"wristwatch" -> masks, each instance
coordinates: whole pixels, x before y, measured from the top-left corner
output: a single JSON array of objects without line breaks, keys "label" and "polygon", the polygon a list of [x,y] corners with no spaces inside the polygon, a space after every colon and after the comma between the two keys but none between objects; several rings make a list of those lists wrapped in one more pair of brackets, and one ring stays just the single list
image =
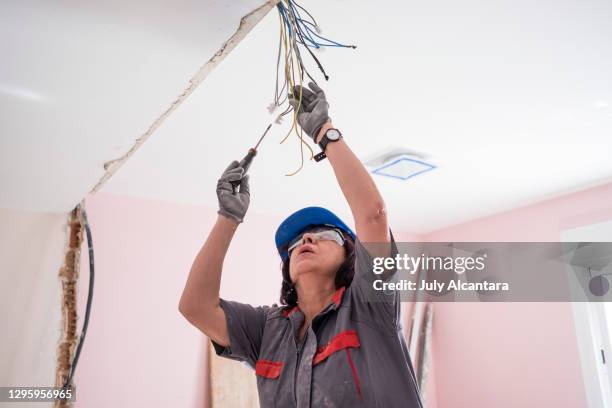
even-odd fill
[{"label": "wristwatch", "polygon": [[328,144],[332,142],[336,142],[342,138],[341,132],[337,129],[333,128],[329,128],[318,143],[322,151],[313,157],[317,163],[318,162],[326,158],[325,150]]}]

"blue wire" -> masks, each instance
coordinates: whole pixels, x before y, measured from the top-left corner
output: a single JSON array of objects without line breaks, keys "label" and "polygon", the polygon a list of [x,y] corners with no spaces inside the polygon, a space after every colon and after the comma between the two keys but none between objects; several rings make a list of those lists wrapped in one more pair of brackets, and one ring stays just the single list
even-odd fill
[{"label": "blue wire", "polygon": [[[304,32],[301,27],[299,23],[297,23],[296,28],[299,32],[300,36],[298,36],[299,41],[301,45],[307,46],[311,46],[318,49],[322,46],[316,42],[310,35],[308,32]],[[285,20],[286,24],[291,31],[291,24],[289,23],[289,19],[288,15],[289,11],[283,4],[282,9],[282,13]],[[301,20],[294,14],[292,16],[296,18],[296,22]],[[305,41],[309,43],[310,44],[306,44]]]},{"label": "blue wire", "polygon": [[301,19],[300,17],[300,22],[307,24],[315,28],[317,27],[316,25],[311,22],[307,20]]},{"label": "blue wire", "polygon": [[288,33],[291,38],[292,34],[292,30],[291,25],[286,14],[286,10],[283,5],[279,2],[278,5],[280,13],[283,18],[285,22],[285,24],[288,29]]},{"label": "blue wire", "polygon": [[311,34],[307,31],[303,31],[300,25],[301,22],[303,26],[304,21],[310,23],[308,24],[313,24],[308,21],[304,20],[301,16],[301,15],[293,3],[294,2],[290,2],[290,4],[297,22],[298,29],[299,29],[301,34],[308,39],[308,40],[312,45],[314,47],[318,49],[321,46],[309,35]]},{"label": "blue wire", "polygon": [[299,23],[302,20],[298,20],[298,25],[297,25],[299,30],[303,37],[309,41],[312,45],[313,47],[318,48],[320,47],[318,43],[313,39],[308,31],[302,29],[302,27]]},{"label": "blue wire", "polygon": [[329,39],[321,36],[314,32],[306,25],[303,26],[312,34],[316,37],[320,39],[328,42],[332,44],[323,44],[319,43],[319,45],[324,46],[334,47],[353,48],[353,46],[342,44]]},{"label": "blue wire", "polygon": [[289,3],[296,17],[297,22],[302,24],[308,34],[309,39],[313,42],[320,46],[331,46],[333,45],[319,43],[315,40],[309,35],[310,33],[314,35],[318,38],[322,40],[326,41],[332,44],[337,47],[353,48],[353,46],[342,44],[321,36],[316,32],[312,31],[306,24],[307,24],[315,28],[318,26],[304,18],[303,19],[299,11],[294,4],[293,1],[289,0]]},{"label": "blue wire", "polygon": [[[289,19],[287,15],[290,11],[293,11],[293,16],[296,18],[297,28],[305,41],[306,40],[313,48],[328,47],[355,48],[354,46],[342,44],[322,36],[321,36],[310,28],[309,25],[316,28],[315,24],[302,18],[301,14],[291,0],[289,0],[289,5],[291,10],[287,9],[282,3],[278,3],[279,8],[282,12],[285,21],[291,32],[291,24],[289,24]],[[328,42],[326,43],[322,43],[314,39],[312,35],[319,39]],[[308,44],[304,43],[302,44],[308,47]]]},{"label": "blue wire", "polygon": [[[302,31],[301,27],[298,25],[299,30],[301,35],[302,35],[302,39],[310,43],[311,46],[317,49],[319,49],[321,46],[312,38],[308,32],[306,32]],[[309,46],[308,45],[304,43],[303,45]]]},{"label": "blue wire", "polygon": [[[276,3],[280,15],[284,22],[289,39],[298,44],[302,45],[306,49],[317,64],[318,68],[324,76],[327,81],[329,78],[320,62],[310,49],[312,48],[318,49],[324,47],[357,48],[353,45],[345,45],[321,36],[311,28],[319,29],[313,17],[304,9],[312,21],[302,18],[301,14],[292,0],[286,0],[287,6],[281,2]],[[300,57],[300,68],[314,81],[303,65]],[[300,51],[296,48],[296,52]]]}]

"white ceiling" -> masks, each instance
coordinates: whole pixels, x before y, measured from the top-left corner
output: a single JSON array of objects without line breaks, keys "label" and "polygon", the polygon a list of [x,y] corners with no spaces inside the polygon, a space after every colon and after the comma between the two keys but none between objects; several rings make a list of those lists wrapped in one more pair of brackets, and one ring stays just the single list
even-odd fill
[{"label": "white ceiling", "polygon": [[[358,50],[328,49],[319,54],[331,78],[328,83],[321,82],[331,103],[331,116],[357,154],[364,159],[392,145],[414,149],[431,154],[439,168],[405,182],[376,177],[389,209],[394,229],[420,233],[612,181],[612,43],[612,3],[605,1],[536,2],[523,0],[454,2],[303,0],[304,4],[319,21],[327,37],[358,45]],[[90,189],[102,163],[120,156],[167,106],[197,69],[235,29],[219,22],[235,20],[196,2],[181,6],[142,6],[112,14],[89,7],[79,13],[73,4],[57,25],[44,24],[55,11],[39,4],[30,24],[41,28],[33,31],[2,12],[0,30],[9,30],[17,40],[4,45],[12,54],[0,68],[2,82],[41,95],[42,100],[12,97],[1,92],[3,148],[0,157],[3,191],[0,206],[66,211],[87,191],[81,182],[87,180]],[[103,191],[177,202],[216,205],[215,180],[230,160],[243,156],[272,119],[266,108],[272,100],[279,17],[274,9],[104,186]],[[283,176],[299,164],[299,147],[294,138],[279,146],[288,124],[272,127],[251,169],[252,212],[283,214],[308,204],[326,205],[344,215],[349,215],[328,163],[309,162],[296,177]],[[254,1],[235,3],[244,7],[236,17],[258,5]],[[225,32],[214,41],[210,40],[214,25]],[[97,35],[79,35],[98,23]],[[57,36],[55,49],[46,43]]]},{"label": "white ceiling", "polygon": [[265,0],[216,1],[190,0],[167,1],[153,0],[80,2],[74,0],[60,1],[5,1],[0,4],[0,141],[0,207],[40,211],[67,212],[77,204],[104,174],[103,164],[124,154],[183,90],[197,70],[216,53],[223,44],[237,29],[241,18],[263,4]]}]

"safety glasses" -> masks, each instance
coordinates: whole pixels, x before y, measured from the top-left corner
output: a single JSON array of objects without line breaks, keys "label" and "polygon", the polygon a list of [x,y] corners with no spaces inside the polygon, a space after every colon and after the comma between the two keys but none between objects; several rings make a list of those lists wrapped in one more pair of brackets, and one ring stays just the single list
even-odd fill
[{"label": "safety glasses", "polygon": [[345,241],[343,235],[339,230],[326,227],[318,227],[301,233],[289,243],[288,250],[289,255],[292,250],[304,243],[303,242],[303,236],[307,233],[311,234],[314,240],[317,241],[321,240],[324,241],[335,241],[338,245],[343,246]]}]

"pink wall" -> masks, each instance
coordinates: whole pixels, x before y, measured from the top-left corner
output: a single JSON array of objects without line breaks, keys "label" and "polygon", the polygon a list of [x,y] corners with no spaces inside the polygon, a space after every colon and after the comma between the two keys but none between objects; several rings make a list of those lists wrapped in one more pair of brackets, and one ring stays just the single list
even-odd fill
[{"label": "pink wall", "polygon": [[[93,236],[96,272],[95,287],[91,318],[86,340],[76,373],[77,395],[77,408],[113,407],[202,406],[195,401],[194,390],[201,390],[202,372],[201,336],[184,322],[176,309],[189,266],[189,262],[213,217],[211,211],[202,211],[194,207],[172,205],[103,194],[87,199],[87,208]],[[81,267],[81,281],[79,289],[79,314],[83,317],[88,281],[87,263],[84,256]]]},{"label": "pink wall", "polygon": [[[203,336],[179,314],[178,304],[192,261],[203,243],[216,217],[216,211],[210,208],[173,204],[100,193],[87,199],[88,215],[92,229],[95,254],[96,275],[91,320],[75,378],[77,386],[77,407],[89,408],[126,407],[204,407],[204,346],[208,345]],[[274,231],[279,220],[272,217],[251,215],[239,229],[228,255],[221,291],[222,296],[254,304],[266,304],[278,297],[280,268],[273,241]],[[79,294],[79,315],[84,317],[88,280],[87,259],[83,256]]]},{"label": "pink wall", "polygon": [[[586,397],[583,384],[571,307],[570,303],[499,303],[495,304],[465,303],[436,303],[434,309],[433,346],[437,408],[466,407],[565,407],[569,408],[586,407]],[[612,183],[559,198],[443,229],[425,236],[426,241],[559,241],[561,232],[566,229],[612,219]]]},{"label": "pink wall", "polygon": [[554,242],[559,240],[561,231],[580,226],[603,221],[610,220],[612,216],[612,182],[601,186],[585,190],[510,211],[497,214],[446,228],[428,234],[424,237],[430,241],[449,241],[453,240],[476,241],[490,241],[503,240],[507,242],[517,241]]}]

